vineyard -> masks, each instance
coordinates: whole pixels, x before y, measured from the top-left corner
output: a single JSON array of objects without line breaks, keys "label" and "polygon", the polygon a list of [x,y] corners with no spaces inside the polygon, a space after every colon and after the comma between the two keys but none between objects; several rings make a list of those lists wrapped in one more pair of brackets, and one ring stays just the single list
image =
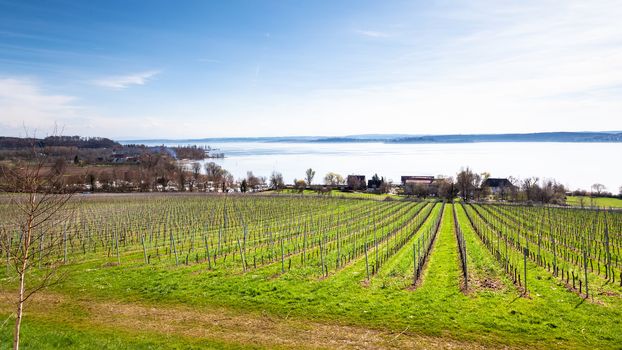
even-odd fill
[{"label": "vineyard", "polygon": [[[331,324],[335,323],[383,330],[399,336],[389,347],[418,335],[459,342],[459,346],[594,347],[607,348],[622,345],[622,212],[499,204],[444,203],[431,201],[381,200],[308,195],[266,196],[147,195],[80,196],[72,201],[70,214],[62,224],[51,227],[35,246],[33,278],[57,264],[66,278],[42,293],[91,302],[147,305],[153,307],[190,307],[197,310],[219,307],[244,312],[266,314],[285,320],[291,318]],[[27,318],[24,339],[36,348],[68,338],[87,347],[135,347],[172,342],[155,330],[143,329],[144,315],[136,315],[134,327],[124,326],[127,338],[117,339],[90,329],[89,306],[64,307],[35,304]],[[19,230],[10,220],[14,213],[5,196],[0,205],[0,228],[9,238],[8,244],[19,245]],[[8,251],[1,252],[8,265],[1,273],[3,297],[15,288],[15,280],[10,277]],[[225,347],[250,345],[232,336],[208,334],[203,336]],[[170,332],[180,347],[195,345],[196,337]],[[266,340],[251,344],[260,347],[287,346],[277,340]],[[0,312],[5,318],[12,312],[6,297],[0,303]],[[3,326],[0,330],[3,342],[10,338],[10,327]],[[146,343],[128,345],[139,333]],[[66,334],[51,330],[66,327]]]}]

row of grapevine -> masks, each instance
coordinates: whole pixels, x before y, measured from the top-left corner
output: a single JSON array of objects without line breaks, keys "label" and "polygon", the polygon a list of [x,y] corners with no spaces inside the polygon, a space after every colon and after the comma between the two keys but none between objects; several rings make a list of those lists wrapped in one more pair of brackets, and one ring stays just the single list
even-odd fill
[{"label": "row of grapevine", "polygon": [[474,230],[486,247],[518,288],[522,288],[525,294],[527,293],[526,282],[526,262],[523,255],[528,253],[528,247],[524,247],[520,245],[520,240],[512,241],[506,236],[489,224],[473,206],[462,204],[467,217]]},{"label": "row of grapevine", "polygon": [[416,285],[421,277],[423,270],[431,252],[439,230],[445,207],[444,201],[439,212],[439,213],[435,219],[433,225],[426,231],[422,232],[413,243],[413,260],[414,264],[413,271],[413,285]]},{"label": "row of grapevine", "polygon": [[[39,264],[44,266],[60,260],[67,263],[103,258],[116,264],[205,264],[208,269],[219,269],[246,272],[253,269],[272,268],[277,265],[282,273],[294,267],[324,276],[373,251],[375,258],[371,269],[374,274],[391,255],[409,240],[430,214],[432,206],[424,202],[400,201],[374,201],[325,197],[269,196],[171,195],[150,194],[133,196],[118,195],[84,197],[74,202],[71,217],[60,226],[49,228],[47,235],[37,243]],[[13,214],[9,202],[0,202],[0,230],[9,233],[10,244],[18,244],[20,229],[9,220]]]},{"label": "row of grapevine", "polygon": [[[569,210],[543,207],[527,208],[516,206],[474,205],[473,209],[515,249],[528,249],[526,256],[536,264],[548,270],[551,274],[582,295],[590,296],[590,285],[603,279],[607,282],[615,282],[617,273],[613,271],[618,265],[612,254],[617,245],[611,237],[619,237],[619,235],[609,235],[609,224],[612,219],[606,212],[592,211],[583,211],[569,215]],[[618,272],[621,280],[622,272]],[[578,216],[583,221],[578,221]]]},{"label": "row of grapevine", "polygon": [[464,285],[464,290],[467,291],[468,289],[468,279],[467,256],[466,245],[463,232],[459,223],[455,205],[452,205],[453,215],[453,221],[459,253],[459,256],[461,264],[461,269],[463,277]]}]

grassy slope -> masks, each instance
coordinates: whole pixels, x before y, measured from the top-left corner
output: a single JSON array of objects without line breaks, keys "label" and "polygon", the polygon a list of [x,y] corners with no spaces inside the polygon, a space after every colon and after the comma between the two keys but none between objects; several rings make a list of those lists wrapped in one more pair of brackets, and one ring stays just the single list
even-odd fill
[{"label": "grassy slope", "polygon": [[[611,208],[622,208],[622,199],[614,198],[593,198],[594,206],[600,207]],[[590,197],[570,196],[567,199],[567,204],[574,206],[580,206],[580,198],[584,198],[584,206],[588,207],[592,205],[591,202]]]},{"label": "grassy slope", "polygon": [[[311,277],[302,270],[293,270],[277,277],[271,269],[261,269],[244,274],[219,270],[207,271],[204,265],[174,267],[167,264],[145,266],[138,261],[125,263],[121,266],[110,266],[100,259],[69,266],[69,279],[52,290],[71,298],[79,298],[101,302],[121,302],[166,307],[187,306],[197,310],[224,307],[256,317],[266,314],[278,317],[357,325],[393,331],[472,341],[489,346],[508,345],[536,347],[592,347],[609,348],[621,343],[622,302],[615,298],[604,299],[603,305],[586,302],[553,280],[547,272],[530,263],[528,278],[531,298],[521,298],[513,287],[497,291],[475,291],[466,295],[459,291],[460,272],[453,226],[453,213],[448,205],[421,287],[413,291],[398,284],[383,283],[383,278],[374,278],[369,286],[364,284],[365,272],[364,259],[360,258],[327,279]],[[27,314],[24,338],[32,344],[32,348],[50,347],[101,348],[141,348],[158,347],[165,342],[172,347],[184,348],[190,345],[209,347],[230,346],[216,341],[165,336],[146,332],[140,328],[140,319],[134,329],[121,328],[111,323],[109,330],[78,323],[83,310],[62,308],[55,310],[54,318],[44,317],[45,312]],[[485,263],[496,263],[484,250],[459,210],[458,215],[468,243],[468,250],[480,263],[474,263],[476,269],[485,269]],[[0,328],[1,344],[7,344],[11,328]],[[393,259],[411,259],[410,254],[397,254]],[[384,266],[396,266],[402,264],[390,261]],[[500,269],[496,267],[485,273],[496,273]],[[8,284],[4,283],[0,290],[6,290]]]}]

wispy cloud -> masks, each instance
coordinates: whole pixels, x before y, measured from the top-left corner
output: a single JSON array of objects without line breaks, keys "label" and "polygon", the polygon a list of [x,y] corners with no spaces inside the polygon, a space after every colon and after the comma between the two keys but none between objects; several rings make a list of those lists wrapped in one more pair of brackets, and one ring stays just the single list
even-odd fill
[{"label": "wispy cloud", "polygon": [[153,78],[161,72],[159,71],[145,71],[147,72],[142,72],[125,75],[115,76],[108,77],[96,80],[93,83],[98,86],[107,88],[111,89],[120,90],[125,89],[133,85],[144,85]]},{"label": "wispy cloud", "polygon": [[362,36],[370,38],[386,38],[392,36],[388,33],[379,31],[371,30],[355,30],[355,34],[356,33]]},{"label": "wispy cloud", "polygon": [[37,82],[29,78],[19,78],[11,77],[9,78],[0,78],[0,109],[2,112],[2,119],[0,122],[0,129],[12,134],[22,134],[24,126],[31,128],[37,128],[41,130],[51,130],[57,122],[62,124],[64,120],[77,116],[81,108],[75,105],[76,99],[72,96],[51,94],[44,91]]},{"label": "wispy cloud", "polygon": [[[155,130],[163,137],[168,135],[167,128],[168,123],[161,118],[154,118],[147,115],[131,116],[123,114],[111,116],[107,112],[101,113],[96,107],[80,105],[78,97],[55,93],[44,87],[40,81],[29,77],[12,76],[10,77],[0,77],[0,136],[44,136],[58,128],[65,134],[73,134],[85,136],[108,136],[112,137],[146,135]],[[118,128],[120,118],[126,120],[132,118],[136,123],[136,127],[124,130]],[[183,129],[188,130],[188,124],[181,123],[180,129],[172,132],[180,136]]]}]

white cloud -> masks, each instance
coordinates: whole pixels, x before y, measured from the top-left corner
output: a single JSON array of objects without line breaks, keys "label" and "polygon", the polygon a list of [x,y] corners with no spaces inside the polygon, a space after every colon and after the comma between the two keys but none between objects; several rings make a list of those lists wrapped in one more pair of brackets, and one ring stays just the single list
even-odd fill
[{"label": "white cloud", "polygon": [[0,126],[1,134],[22,135],[27,127],[30,133],[35,129],[43,131],[51,131],[57,123],[62,129],[64,120],[76,117],[82,108],[75,105],[76,99],[71,96],[51,94],[44,92],[36,81],[29,78],[12,78],[0,78]]},{"label": "white cloud", "polygon": [[[58,131],[70,135],[116,137],[126,134],[133,135],[148,135],[155,130],[161,131],[161,135],[165,135],[169,124],[158,118],[123,115],[113,118],[100,114],[95,108],[78,105],[78,99],[73,96],[52,93],[42,87],[40,82],[32,78],[16,77],[0,78],[0,136],[25,136],[34,134],[39,137],[45,136],[49,133]],[[119,127],[124,124],[118,120],[132,119],[134,126],[130,129]]]},{"label": "white cloud", "polygon": [[93,83],[98,86],[118,90],[124,89],[129,87],[133,85],[144,85],[154,77],[160,73],[160,71],[146,71],[132,74],[117,76],[113,76],[100,79],[94,81]]}]

